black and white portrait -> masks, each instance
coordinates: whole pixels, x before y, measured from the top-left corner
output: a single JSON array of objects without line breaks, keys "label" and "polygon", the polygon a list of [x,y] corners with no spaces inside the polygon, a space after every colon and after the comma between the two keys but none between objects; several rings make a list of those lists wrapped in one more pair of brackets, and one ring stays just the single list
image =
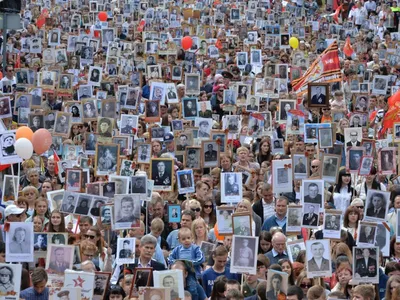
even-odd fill
[{"label": "black and white portrait", "polygon": [[221,173],[221,196],[226,202],[233,203],[240,202],[242,195],[242,173],[240,172],[229,172],[225,173]]},{"label": "black and white portrait", "polygon": [[174,164],[172,159],[151,159],[150,165],[151,175],[151,179],[154,180],[154,190],[167,191],[172,190],[173,182],[173,178],[172,173]]},{"label": "black and white portrait", "polygon": [[348,151],[348,160],[346,164],[346,166],[350,172],[351,173],[358,173],[358,171],[361,166],[361,159],[364,154],[364,149],[359,147],[355,147],[357,148],[350,148]]},{"label": "black and white portrait", "polygon": [[287,209],[287,225],[286,223],[287,228],[287,232],[300,232],[301,230],[302,216],[302,207],[300,206],[288,206]]},{"label": "black and white portrait", "polygon": [[318,84],[309,84],[309,105],[319,107],[328,106],[329,102],[327,101],[329,100],[328,85]]},{"label": "black and white portrait", "polygon": [[9,230],[6,234],[6,249],[5,253],[7,262],[22,262],[33,261],[33,249],[34,251],[33,242],[33,223],[28,222],[28,223],[15,222],[11,222]]},{"label": "black and white portrait", "polygon": [[132,194],[146,194],[147,190],[147,180],[146,176],[135,176],[131,177],[131,190]]},{"label": "black and white portrait", "polygon": [[114,202],[115,200],[114,209],[115,220],[114,229],[129,229],[135,227],[140,227],[140,199],[139,195],[129,195],[119,194],[114,196]]},{"label": "black and white portrait", "polygon": [[353,247],[353,281],[358,284],[363,283],[379,283],[379,247]]},{"label": "black and white portrait", "polygon": [[102,79],[102,70],[100,67],[90,66],[89,71],[89,84],[93,85],[94,86],[100,86],[100,83]]},{"label": "black and white portrait", "polygon": [[188,73],[190,74],[185,74],[185,93],[188,95],[198,95],[200,92],[200,78],[199,74],[192,74]]},{"label": "black and white portrait", "polygon": [[322,177],[325,181],[333,183],[336,183],[336,180],[338,172],[340,165],[341,157],[337,155],[329,154],[325,154],[323,158],[322,165]]},{"label": "black and white portrait", "polygon": [[372,94],[380,94],[385,95],[387,90],[389,78],[389,76],[379,75],[375,75],[373,79],[372,88]]},{"label": "black and white portrait", "polygon": [[332,272],[330,249],[330,240],[326,239],[322,240],[310,240],[306,241],[307,270],[307,274],[309,278],[317,277],[322,276],[331,276]]},{"label": "black and white portrait", "polygon": [[318,226],[320,205],[316,204],[313,204],[307,203],[303,205],[303,211],[302,226],[309,228],[315,228]]},{"label": "black and white portrait", "polygon": [[273,154],[280,153],[284,153],[284,146],[283,139],[279,139],[273,139],[271,142],[271,149]]},{"label": "black and white portrait", "polygon": [[96,154],[95,167],[97,175],[105,175],[116,174],[118,165],[119,155],[119,145],[115,144],[107,144],[103,145],[99,144],[96,144]]},{"label": "black and white portrait", "polygon": [[287,273],[269,269],[268,272],[268,277],[266,293],[266,299],[286,299],[288,284],[288,275]]},{"label": "black and white portrait", "polygon": [[256,274],[256,261],[257,253],[258,237],[254,237],[246,236],[247,237],[234,235],[233,237],[231,259],[231,271],[243,273],[244,272],[251,274]]},{"label": "black and white portrait", "polygon": [[186,118],[193,119],[198,116],[197,98],[183,98],[182,101],[183,113],[183,117]]},{"label": "black and white portrait", "polygon": [[150,162],[151,154],[151,144],[144,144],[144,143],[138,145],[138,153],[137,157],[138,163],[144,163],[148,164]]},{"label": "black and white portrait", "polygon": [[386,217],[390,200],[390,192],[386,192],[378,190],[368,189],[365,204],[364,215],[364,220],[369,221],[384,221]]},{"label": "black and white portrait", "polygon": [[149,118],[158,118],[160,113],[160,108],[159,110],[160,105],[160,101],[156,100],[150,101],[152,100],[150,100],[146,102],[146,117]]},{"label": "black and white portrait", "polygon": [[318,143],[320,148],[329,148],[333,147],[333,132],[331,128],[319,128],[318,139]]},{"label": "black and white portrait", "polygon": [[309,169],[309,164],[307,158],[304,154],[293,154],[292,156],[293,164],[292,162],[293,169],[294,179],[299,179],[306,178],[308,177]]},{"label": "black and white portrait", "polygon": [[209,141],[209,142],[204,141],[205,142],[202,142],[203,149],[202,147],[203,154],[203,158],[204,158],[203,162],[204,167],[215,167],[218,165],[219,157],[219,148],[218,144],[214,141],[213,142]]},{"label": "black and white portrait", "polygon": [[200,168],[201,158],[201,148],[187,147],[185,149],[185,163],[184,161],[185,168],[195,169],[199,169]]},{"label": "black and white portrait", "polygon": [[70,124],[72,120],[72,114],[68,113],[57,112],[55,123],[55,125],[53,133],[56,134],[65,136],[68,135],[70,128]]},{"label": "black and white portrait", "polygon": [[134,263],[135,245],[135,238],[118,238],[117,243],[117,249],[116,253],[117,253],[116,259],[117,263],[123,264],[124,263]]},{"label": "black and white portrait", "polygon": [[325,216],[324,223],[324,229],[323,227],[324,238],[327,238],[340,239],[340,238],[342,223],[341,221],[342,215],[341,211],[326,210],[325,213],[324,218]]},{"label": "black and white portrait", "polygon": [[396,173],[396,148],[392,147],[394,148],[384,148],[379,151],[378,154],[379,169],[381,172],[381,174],[391,174]]},{"label": "black and white portrait", "polygon": [[357,243],[358,246],[362,245],[367,246],[374,246],[376,239],[377,227],[376,223],[371,223],[363,221],[360,221],[358,228]]},{"label": "black and white portrait", "polygon": [[178,190],[180,194],[184,194],[191,193],[195,191],[194,178],[192,169],[188,170],[183,170],[177,171],[178,189]]},{"label": "black and white portrait", "polygon": [[312,204],[316,204],[323,208],[324,204],[324,181],[322,180],[304,180],[302,181],[303,199],[303,204],[309,203]]}]

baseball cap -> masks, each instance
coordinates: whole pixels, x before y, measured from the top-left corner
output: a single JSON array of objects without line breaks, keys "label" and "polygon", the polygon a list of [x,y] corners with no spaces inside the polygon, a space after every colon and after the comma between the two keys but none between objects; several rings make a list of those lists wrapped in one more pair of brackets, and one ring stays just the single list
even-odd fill
[{"label": "baseball cap", "polygon": [[165,134],[164,137],[164,142],[169,142],[173,141],[174,137],[172,133],[169,132]]},{"label": "baseball cap", "polygon": [[20,208],[15,205],[10,205],[6,207],[5,212],[5,217],[8,217],[10,215],[16,215],[20,214],[24,212],[24,209],[22,208]]}]

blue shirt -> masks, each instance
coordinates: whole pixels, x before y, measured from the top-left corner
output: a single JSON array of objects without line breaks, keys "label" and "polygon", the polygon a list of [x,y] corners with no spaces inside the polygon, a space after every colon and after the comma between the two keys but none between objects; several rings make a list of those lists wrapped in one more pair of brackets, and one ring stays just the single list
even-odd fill
[{"label": "blue shirt", "polygon": [[167,238],[167,242],[169,245],[171,250],[180,245],[178,238],[178,233],[179,229],[176,229],[169,233],[168,237]]},{"label": "blue shirt", "polygon": [[29,287],[21,292],[20,294],[20,298],[27,300],[48,300],[49,298],[49,289],[50,288],[46,287],[43,292],[39,294],[33,287]]},{"label": "blue shirt", "polygon": [[215,279],[219,276],[223,275],[227,277],[229,279],[239,280],[239,276],[236,274],[232,274],[230,273],[230,269],[226,266],[224,272],[220,273],[218,273],[212,268],[207,269],[207,270],[202,273],[202,282],[204,290],[208,298],[209,297],[211,296],[212,288],[213,288]]},{"label": "blue shirt", "polygon": [[199,277],[201,273],[201,265],[205,260],[205,259],[204,255],[199,246],[195,245],[196,244],[192,244],[187,248],[186,248],[182,245],[177,246],[170,254],[168,258],[168,262],[171,266],[176,260],[187,260],[192,262],[197,276]]}]

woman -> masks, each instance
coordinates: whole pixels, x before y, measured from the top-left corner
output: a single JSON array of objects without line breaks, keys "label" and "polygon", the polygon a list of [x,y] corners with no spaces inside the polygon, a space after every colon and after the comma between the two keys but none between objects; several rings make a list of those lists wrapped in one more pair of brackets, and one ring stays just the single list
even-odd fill
[{"label": "woman", "polygon": [[179,111],[178,107],[174,106],[172,106],[168,108],[168,114],[170,114],[173,120],[179,119]]},{"label": "woman", "polygon": [[194,199],[190,199],[192,200],[189,200],[189,209],[193,211],[195,213],[195,217],[196,219],[200,218],[201,212],[202,210],[200,202]]},{"label": "woman", "polygon": [[232,158],[227,154],[221,154],[220,156],[221,172],[234,172],[234,169],[232,165]]},{"label": "woman", "polygon": [[259,243],[258,252],[260,254],[264,254],[272,250],[272,234],[268,231],[261,231],[259,239]]},{"label": "woman", "polygon": [[147,132],[146,125],[147,124],[140,120],[139,119],[138,125],[138,129],[137,134],[138,138],[142,138],[144,134],[145,133]]},{"label": "woman", "polygon": [[[171,266],[171,270],[180,270],[182,271],[184,280],[183,281],[185,291],[189,291],[190,292],[192,296],[192,300],[203,300],[207,299],[206,295],[203,288],[202,287],[195,278],[194,270],[188,265],[183,261],[178,260]],[[213,299],[217,299],[215,298],[210,298]]]},{"label": "woman", "polygon": [[312,287],[317,285],[324,286],[322,283],[322,279],[321,277],[310,279],[311,278],[307,278],[307,273],[304,269],[298,276],[296,280],[295,285],[300,287],[303,291],[304,295],[307,295],[308,289]]},{"label": "woman", "polygon": [[258,215],[254,213],[251,206],[251,202],[247,199],[243,199],[242,201],[237,204],[236,208],[235,213],[249,213],[252,223],[252,236],[259,236],[262,224],[261,223],[261,219]]},{"label": "woman", "polygon": [[216,222],[216,212],[215,214],[214,206],[211,200],[207,200],[201,203],[202,209],[201,214],[201,218],[203,218],[207,225],[208,224],[209,229],[213,228]]},{"label": "woman", "polygon": [[396,288],[400,287],[400,275],[393,275],[391,276],[390,276],[387,282],[386,287],[385,300],[389,300],[393,299],[393,292]]},{"label": "woman", "polygon": [[52,211],[50,215],[50,220],[48,228],[48,232],[67,232],[65,224],[65,220],[64,215],[58,210],[56,209]]},{"label": "woman", "polygon": [[219,188],[220,183],[220,179],[221,169],[216,167],[211,170],[210,175],[211,175],[213,180],[212,184],[214,189],[218,190]]},{"label": "woman", "polygon": [[33,221],[33,217],[38,216],[44,219],[44,225],[45,227],[48,223],[49,222],[50,216],[48,208],[48,202],[45,198],[41,197],[39,197],[35,202],[35,207],[33,213],[25,222],[31,222]]},{"label": "woman", "polygon": [[161,127],[162,126],[168,126],[171,130],[171,123],[173,119],[171,115],[169,114],[164,114],[162,117]]},{"label": "woman", "polygon": [[396,236],[393,236],[390,241],[390,256],[389,260],[392,261],[400,262],[400,242],[396,242]]},{"label": "woman", "polygon": [[161,153],[162,147],[162,143],[159,141],[152,141],[152,157],[159,157],[159,156]]},{"label": "woman", "polygon": [[40,176],[39,172],[36,168],[32,168],[27,171],[27,178],[29,181],[29,185],[34,187],[38,190],[39,194],[41,192],[41,188],[42,184],[39,182]]},{"label": "woman", "polygon": [[282,271],[287,273],[288,275],[288,281],[289,285],[294,285],[294,275],[293,268],[292,264],[289,259],[280,259],[278,262],[278,264],[282,267]]},{"label": "woman", "polygon": [[265,138],[260,141],[259,146],[257,158],[257,160],[260,165],[265,161],[271,161],[272,159],[271,149],[270,144],[270,140],[269,138]]},{"label": "woman", "polygon": [[52,183],[53,182],[49,179],[45,179],[45,180],[42,184],[41,196],[45,197],[47,196],[47,192],[53,191],[54,189]]},{"label": "woman", "polygon": [[105,259],[109,250],[105,246],[104,248],[105,242],[102,237],[100,231],[97,227],[93,226],[91,227],[90,227],[86,234],[85,233],[84,238],[92,242],[96,245],[97,249],[102,249],[102,250],[99,255],[92,260],[94,264],[100,268],[100,269],[104,269],[106,263]]},{"label": "woman", "polygon": [[343,143],[345,142],[344,131],[345,128],[349,128],[350,124],[348,119],[343,118],[343,119],[340,120],[338,126],[338,130],[336,134],[336,140]]},{"label": "woman", "polygon": [[226,299],[224,294],[226,286],[226,284],[228,280],[226,276],[222,275],[220,276],[218,276],[214,282],[214,284],[212,290],[210,299],[217,300],[222,300]]},{"label": "woman", "polygon": [[34,232],[43,232],[44,230],[44,218],[43,218],[39,216],[35,216],[34,218],[33,216],[33,224]]},{"label": "woman", "polygon": [[370,189],[386,191],[386,188],[384,184],[377,181],[376,178],[377,171],[374,165],[371,169],[370,175],[367,175],[364,182],[357,185],[355,189],[358,196],[360,198],[365,202],[368,190]]},{"label": "woman", "polygon": [[237,152],[238,162],[233,164],[233,166],[240,166],[249,169],[249,170],[260,169],[260,165],[258,163],[249,161],[249,149],[245,147],[242,146],[237,149]]},{"label": "woman", "polygon": [[330,202],[333,204],[334,208],[338,210],[345,211],[347,207],[349,207],[353,196],[355,195],[355,191],[352,185],[351,178],[351,174],[347,172],[344,167],[340,170],[337,184],[333,188],[332,186],[328,189],[332,194]]},{"label": "woman", "polygon": [[283,110],[281,111],[281,115],[279,116],[281,116],[280,120],[287,120],[289,110],[291,109],[291,105],[288,103],[286,103]]},{"label": "woman", "polygon": [[125,291],[124,290],[121,286],[117,285],[110,285],[110,286],[106,294],[104,299],[107,300],[121,300],[125,299],[126,295]]},{"label": "woman", "polygon": [[193,241],[196,245],[201,246],[201,244],[203,241],[208,242],[208,231],[206,222],[201,217],[199,218],[198,218],[193,221],[191,230],[192,230]]},{"label": "woman", "polygon": [[353,236],[354,240],[357,240],[358,224],[362,217],[358,208],[354,206],[351,206],[346,209],[344,216],[344,221],[343,225],[346,230]]},{"label": "woman", "polygon": [[372,285],[358,285],[353,289],[352,296],[352,300],[375,300],[375,287]]}]

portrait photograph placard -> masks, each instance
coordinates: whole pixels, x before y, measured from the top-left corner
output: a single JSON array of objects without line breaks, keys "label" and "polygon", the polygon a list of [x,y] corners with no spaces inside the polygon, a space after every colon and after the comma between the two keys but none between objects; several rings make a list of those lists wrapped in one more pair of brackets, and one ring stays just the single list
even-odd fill
[{"label": "portrait photograph placard", "polygon": [[3,275],[2,284],[0,288],[0,296],[2,299],[19,300],[20,298],[21,284],[22,264],[14,264],[0,263],[0,273]]},{"label": "portrait photograph placard", "polygon": [[329,106],[329,84],[319,83],[309,83],[308,86],[308,107],[325,107]]},{"label": "portrait photograph placard", "polygon": [[342,211],[336,210],[325,210],[324,218],[323,233],[324,238],[327,238],[336,239],[340,240],[342,224],[343,224],[342,219]]},{"label": "portrait photograph placard", "polygon": [[184,299],[184,285],[183,274],[182,270],[169,270],[167,271],[153,271],[153,275],[154,287],[161,288],[170,288],[170,298],[173,299],[179,298]]},{"label": "portrait photograph placard", "polygon": [[301,232],[302,218],[302,206],[300,205],[289,205],[287,208],[287,218],[286,231],[288,232],[292,232],[296,233]]},{"label": "portrait photograph placard", "polygon": [[242,197],[243,190],[242,181],[242,173],[240,172],[228,172],[224,173],[221,173],[220,177],[221,185],[221,196],[224,201],[228,203],[237,203],[241,201]]},{"label": "portrait photograph placard", "polygon": [[170,204],[168,206],[168,222],[171,223],[180,223],[181,221],[181,209],[180,205]]},{"label": "portrait photograph placard", "polygon": [[303,206],[302,222],[302,226],[306,228],[317,228],[319,224],[319,214],[321,207],[320,205],[311,203],[305,203]]},{"label": "portrait photograph placard", "polygon": [[279,139],[273,139],[271,142],[271,150],[273,154],[282,153],[284,153],[284,141],[285,140],[277,138]]},{"label": "portrait photograph placard", "polygon": [[[151,281],[152,275],[152,268],[140,268],[138,267],[134,269],[133,287],[135,287],[138,289],[141,287],[145,287],[149,286]],[[169,292],[168,295],[169,296],[170,296]]]},{"label": "portrait photograph placard", "polygon": [[154,180],[154,184],[153,191],[173,191],[174,179],[173,175],[174,167],[174,163],[173,159],[165,158],[152,158],[150,162],[150,169],[151,179]]},{"label": "portrait photograph placard", "polygon": [[282,272],[270,269],[269,269],[267,273],[267,279],[268,277],[267,284],[266,295],[266,299],[286,299],[287,292],[288,286],[288,275],[286,272]]},{"label": "portrait photograph placard", "polygon": [[82,188],[82,170],[80,169],[76,169],[68,168],[66,171],[66,177],[65,188],[67,191],[74,192],[80,192]]},{"label": "portrait photograph placard", "polygon": [[150,163],[151,155],[152,148],[150,143],[139,143],[137,146],[138,151],[137,158],[137,162],[140,164],[148,164]]},{"label": "portrait photograph placard", "polygon": [[390,192],[387,192],[379,190],[368,189],[367,196],[365,201],[364,216],[364,221],[372,221],[374,222],[385,221],[389,206],[390,202]]},{"label": "portrait photograph placard", "polygon": [[[81,300],[81,289],[80,287],[60,288],[55,287],[51,287],[49,290],[49,300],[69,299],[76,299]],[[94,297],[93,300],[95,299]]]},{"label": "portrait photograph placard", "polygon": [[67,269],[72,269],[74,256],[75,247],[73,246],[57,244],[49,244],[47,253],[45,269],[52,273],[64,274]]},{"label": "portrait photograph placard", "polygon": [[348,148],[346,156],[346,168],[349,173],[354,174],[358,174],[361,166],[361,159],[365,154],[365,148],[363,147],[357,146],[359,147],[352,147]]},{"label": "portrait photograph placard", "polygon": [[231,273],[243,273],[256,274],[257,261],[258,241],[259,237],[241,236],[233,235],[232,238],[231,266]]},{"label": "portrait photograph placard", "polygon": [[[147,191],[147,177],[145,176],[139,175],[141,176],[132,176],[131,179],[131,193],[133,194],[137,194],[146,195]],[[125,193],[128,194],[128,192]]]},{"label": "portrait photograph placard", "polygon": [[324,180],[313,180],[307,179],[309,180],[302,180],[302,203],[305,204],[315,204],[322,208],[324,207]]},{"label": "portrait photograph placard", "polygon": [[160,298],[158,299],[170,300],[175,298],[171,298],[171,288],[164,288],[146,287],[139,287],[139,300],[147,300]]},{"label": "portrait photograph placard", "polygon": [[233,215],[235,208],[232,206],[219,206],[216,208],[217,216],[218,231],[220,235],[232,235],[233,233],[232,215]]},{"label": "portrait photograph placard", "polygon": [[356,284],[368,283],[379,284],[379,247],[358,247],[353,247],[353,276],[352,281]]},{"label": "portrait photograph placard", "polygon": [[193,170],[191,169],[184,169],[186,170],[181,170],[176,172],[176,175],[178,183],[178,188],[179,194],[195,193],[195,188]]},{"label": "portrait photograph placard", "polygon": [[322,179],[326,182],[332,183],[333,184],[337,182],[338,175],[341,164],[341,157],[340,155],[330,154],[324,153],[322,159]]},{"label": "portrait photograph placard", "polygon": [[114,175],[110,175],[109,177],[109,181],[110,183],[114,183],[115,193],[116,194],[128,194],[129,192],[129,176],[122,176]]},{"label": "portrait photograph placard", "polygon": [[64,190],[55,190],[53,191],[48,191],[46,196],[49,204],[49,209],[52,211],[56,209],[60,211],[62,200],[63,202]]},{"label": "portrait photograph placard", "polygon": [[296,261],[298,256],[302,250],[306,250],[306,247],[303,239],[297,239],[299,240],[288,241],[286,247],[289,259],[292,263]]},{"label": "portrait photograph placard", "polygon": [[373,247],[375,245],[377,230],[377,223],[373,222],[361,221],[360,220],[358,228],[357,241],[357,246]]},{"label": "portrait photograph placard", "polygon": [[118,171],[119,152],[119,144],[96,144],[95,167],[95,171],[97,176],[108,175],[116,175]]},{"label": "portrait photograph placard", "polygon": [[4,175],[3,179],[2,192],[2,196],[1,201],[2,205],[6,205],[13,204],[16,199],[17,195],[18,187],[18,176],[8,175]]},{"label": "portrait photograph placard", "polygon": [[202,148],[200,147],[186,147],[185,149],[184,162],[184,166],[185,168],[196,169],[200,169],[201,167]]},{"label": "portrait photograph placard", "polygon": [[216,244],[204,241],[202,241],[200,246],[200,250],[203,252],[205,259],[205,261],[208,261],[212,256],[213,252],[217,246]]},{"label": "portrait photograph placard", "polygon": [[362,132],[362,128],[360,127],[358,128],[344,128],[345,143],[346,147],[359,147],[361,146],[361,142],[363,138]]},{"label": "portrait photograph placard", "polygon": [[397,173],[396,168],[396,161],[397,163],[396,155],[396,148],[394,147],[390,147],[386,148],[383,148],[378,151],[378,169],[380,174],[386,175],[395,174]]},{"label": "portrait photograph placard", "polygon": [[233,233],[234,235],[247,236],[252,236],[252,223],[251,216],[248,214],[243,214],[239,213],[237,214],[233,214],[232,217]]},{"label": "portrait photograph placard", "polygon": [[330,245],[330,239],[322,239],[320,240],[306,240],[306,252],[307,274],[307,278],[322,277],[328,277],[332,276],[332,267]]},{"label": "portrait photograph placard", "polygon": [[34,254],[35,258],[45,258],[47,254],[48,237],[48,233],[40,232],[42,233],[34,233],[33,238]]},{"label": "portrait photograph placard", "polygon": [[318,137],[318,145],[320,149],[324,148],[332,148],[334,140],[333,139],[333,128],[319,128]]},{"label": "portrait photograph placard", "polygon": [[215,141],[208,140],[206,141],[202,141],[202,157],[203,167],[206,168],[210,168],[217,167],[219,164],[220,149],[218,143]]},{"label": "portrait photograph placard", "polygon": [[372,156],[368,156],[366,155],[362,157],[359,171],[358,175],[362,176],[366,176],[370,175],[373,164],[374,159]]},{"label": "portrait photograph placard", "polygon": [[10,222],[10,227],[8,232],[6,232],[6,249],[5,258],[6,262],[34,262],[34,255],[33,222]]},{"label": "portrait photograph placard", "polygon": [[116,263],[119,264],[133,264],[135,260],[135,238],[120,238],[120,236],[117,240],[117,248]]},{"label": "portrait photograph placard", "polygon": [[100,219],[102,227],[107,228],[111,228],[113,223],[114,218],[113,217],[113,205],[105,204],[107,205],[101,205],[100,208],[100,214],[101,218]]},{"label": "portrait photograph placard", "polygon": [[135,195],[129,194],[123,195],[115,195],[114,200],[114,227],[113,225],[114,230],[127,229],[138,227],[140,227],[140,216],[141,208],[140,195]]},{"label": "portrait photograph placard", "polygon": [[293,153],[292,156],[292,164],[293,178],[294,180],[299,179],[303,179],[307,178],[309,173],[310,173],[310,166],[309,161],[305,154],[303,153]]},{"label": "portrait photograph placard", "polygon": [[[17,155],[14,145],[16,140],[15,135],[16,135],[16,131],[14,130],[10,130],[12,131],[4,131],[0,133],[0,139],[1,145],[0,145],[2,150],[0,153],[0,157],[2,164],[12,164],[22,162],[22,158]],[[0,99],[0,103],[1,105],[1,101]]]},{"label": "portrait photograph placard", "polygon": [[87,299],[92,299],[94,291],[95,283],[95,275],[94,271],[93,273],[78,271],[67,270],[65,273],[64,288],[69,288],[76,287],[76,283],[78,282],[82,285],[81,292],[81,297]]},{"label": "portrait photograph placard", "polygon": [[272,182],[273,192],[277,194],[287,192],[291,192],[293,188],[293,183],[291,166],[292,160],[290,159],[285,159],[283,160],[273,160],[272,163]]}]

